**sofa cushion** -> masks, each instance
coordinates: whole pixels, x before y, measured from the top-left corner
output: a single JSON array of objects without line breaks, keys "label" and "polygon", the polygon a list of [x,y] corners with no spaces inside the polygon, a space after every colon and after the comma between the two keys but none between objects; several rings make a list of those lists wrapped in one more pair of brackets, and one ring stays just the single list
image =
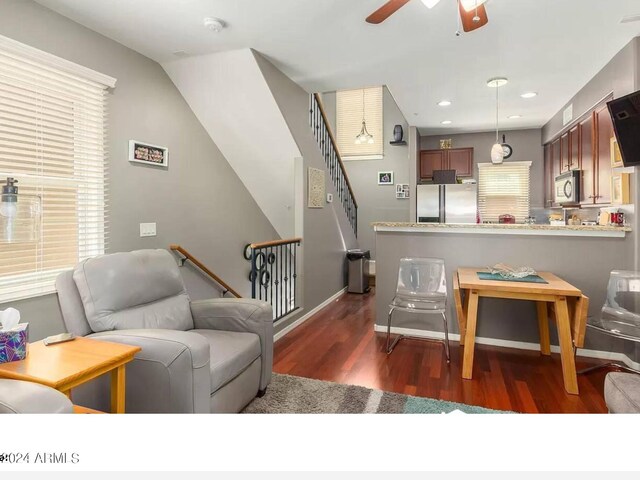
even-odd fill
[{"label": "sofa cushion", "polygon": [[209,343],[211,359],[210,363],[211,375],[211,393],[215,392],[239,375],[255,360],[261,355],[260,338],[255,333],[197,329],[192,331],[205,337]]},{"label": "sofa cushion", "polygon": [[605,400],[610,413],[640,413],[640,375],[630,373],[612,372],[607,374],[605,381]]},{"label": "sofa cushion", "polygon": [[194,327],[190,309],[190,302],[178,266],[171,254],[165,250],[138,250],[140,251],[117,253],[88,259],[82,262],[74,269],[73,279],[78,289],[89,325],[94,332],[113,330],[151,328],[177,330],[188,330]]}]

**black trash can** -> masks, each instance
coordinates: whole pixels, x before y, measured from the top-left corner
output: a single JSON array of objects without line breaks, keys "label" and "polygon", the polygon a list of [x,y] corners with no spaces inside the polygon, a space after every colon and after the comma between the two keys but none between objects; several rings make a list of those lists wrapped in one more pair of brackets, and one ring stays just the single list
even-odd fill
[{"label": "black trash can", "polygon": [[369,278],[366,274],[366,263],[370,258],[370,250],[353,249],[347,251],[348,267],[348,293],[365,293],[369,291]]}]

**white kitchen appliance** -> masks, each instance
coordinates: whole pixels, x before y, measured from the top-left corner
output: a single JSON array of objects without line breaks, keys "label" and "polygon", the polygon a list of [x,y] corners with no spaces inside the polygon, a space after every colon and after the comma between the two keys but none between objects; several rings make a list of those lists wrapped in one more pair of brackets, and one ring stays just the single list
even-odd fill
[{"label": "white kitchen appliance", "polygon": [[433,184],[431,185],[417,185],[417,223],[446,223],[450,224],[461,223],[477,223],[477,184],[451,184],[443,185]]}]

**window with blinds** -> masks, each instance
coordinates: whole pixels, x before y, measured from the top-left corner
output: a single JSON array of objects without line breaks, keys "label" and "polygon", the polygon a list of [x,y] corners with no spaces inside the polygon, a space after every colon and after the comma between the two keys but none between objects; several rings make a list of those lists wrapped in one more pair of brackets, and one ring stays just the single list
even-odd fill
[{"label": "window with blinds", "polygon": [[[338,144],[338,150],[343,160],[382,159],[383,153],[383,87],[373,87],[363,89],[339,91],[336,94],[336,140]],[[365,119],[368,132],[373,136],[373,143],[366,143],[356,144],[356,137],[361,132],[363,119]]]},{"label": "window with blinds", "polygon": [[522,223],[530,214],[530,170],[531,162],[506,162],[502,164],[482,163],[478,164],[479,173],[478,178],[478,199],[481,221],[499,222],[499,215],[508,214],[513,215],[518,223]]},{"label": "window with blinds", "polygon": [[[85,258],[104,253],[107,239],[105,218],[107,191],[105,186],[106,170],[106,87],[115,86],[115,80],[1,36],[0,41],[0,182],[4,183],[7,176],[18,180],[19,195],[36,195],[40,197],[41,211],[40,231],[34,241],[9,242],[0,230],[0,303],[53,292],[55,277],[62,271],[72,267]],[[8,227],[6,222],[0,222],[0,229]]]}]

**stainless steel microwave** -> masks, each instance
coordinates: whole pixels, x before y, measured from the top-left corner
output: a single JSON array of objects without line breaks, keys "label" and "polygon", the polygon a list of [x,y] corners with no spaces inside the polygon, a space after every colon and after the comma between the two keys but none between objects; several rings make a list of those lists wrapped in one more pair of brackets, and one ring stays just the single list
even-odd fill
[{"label": "stainless steel microwave", "polygon": [[573,170],[568,172],[567,172],[560,175],[555,178],[555,202],[559,204],[576,204],[580,202],[580,170]]}]

